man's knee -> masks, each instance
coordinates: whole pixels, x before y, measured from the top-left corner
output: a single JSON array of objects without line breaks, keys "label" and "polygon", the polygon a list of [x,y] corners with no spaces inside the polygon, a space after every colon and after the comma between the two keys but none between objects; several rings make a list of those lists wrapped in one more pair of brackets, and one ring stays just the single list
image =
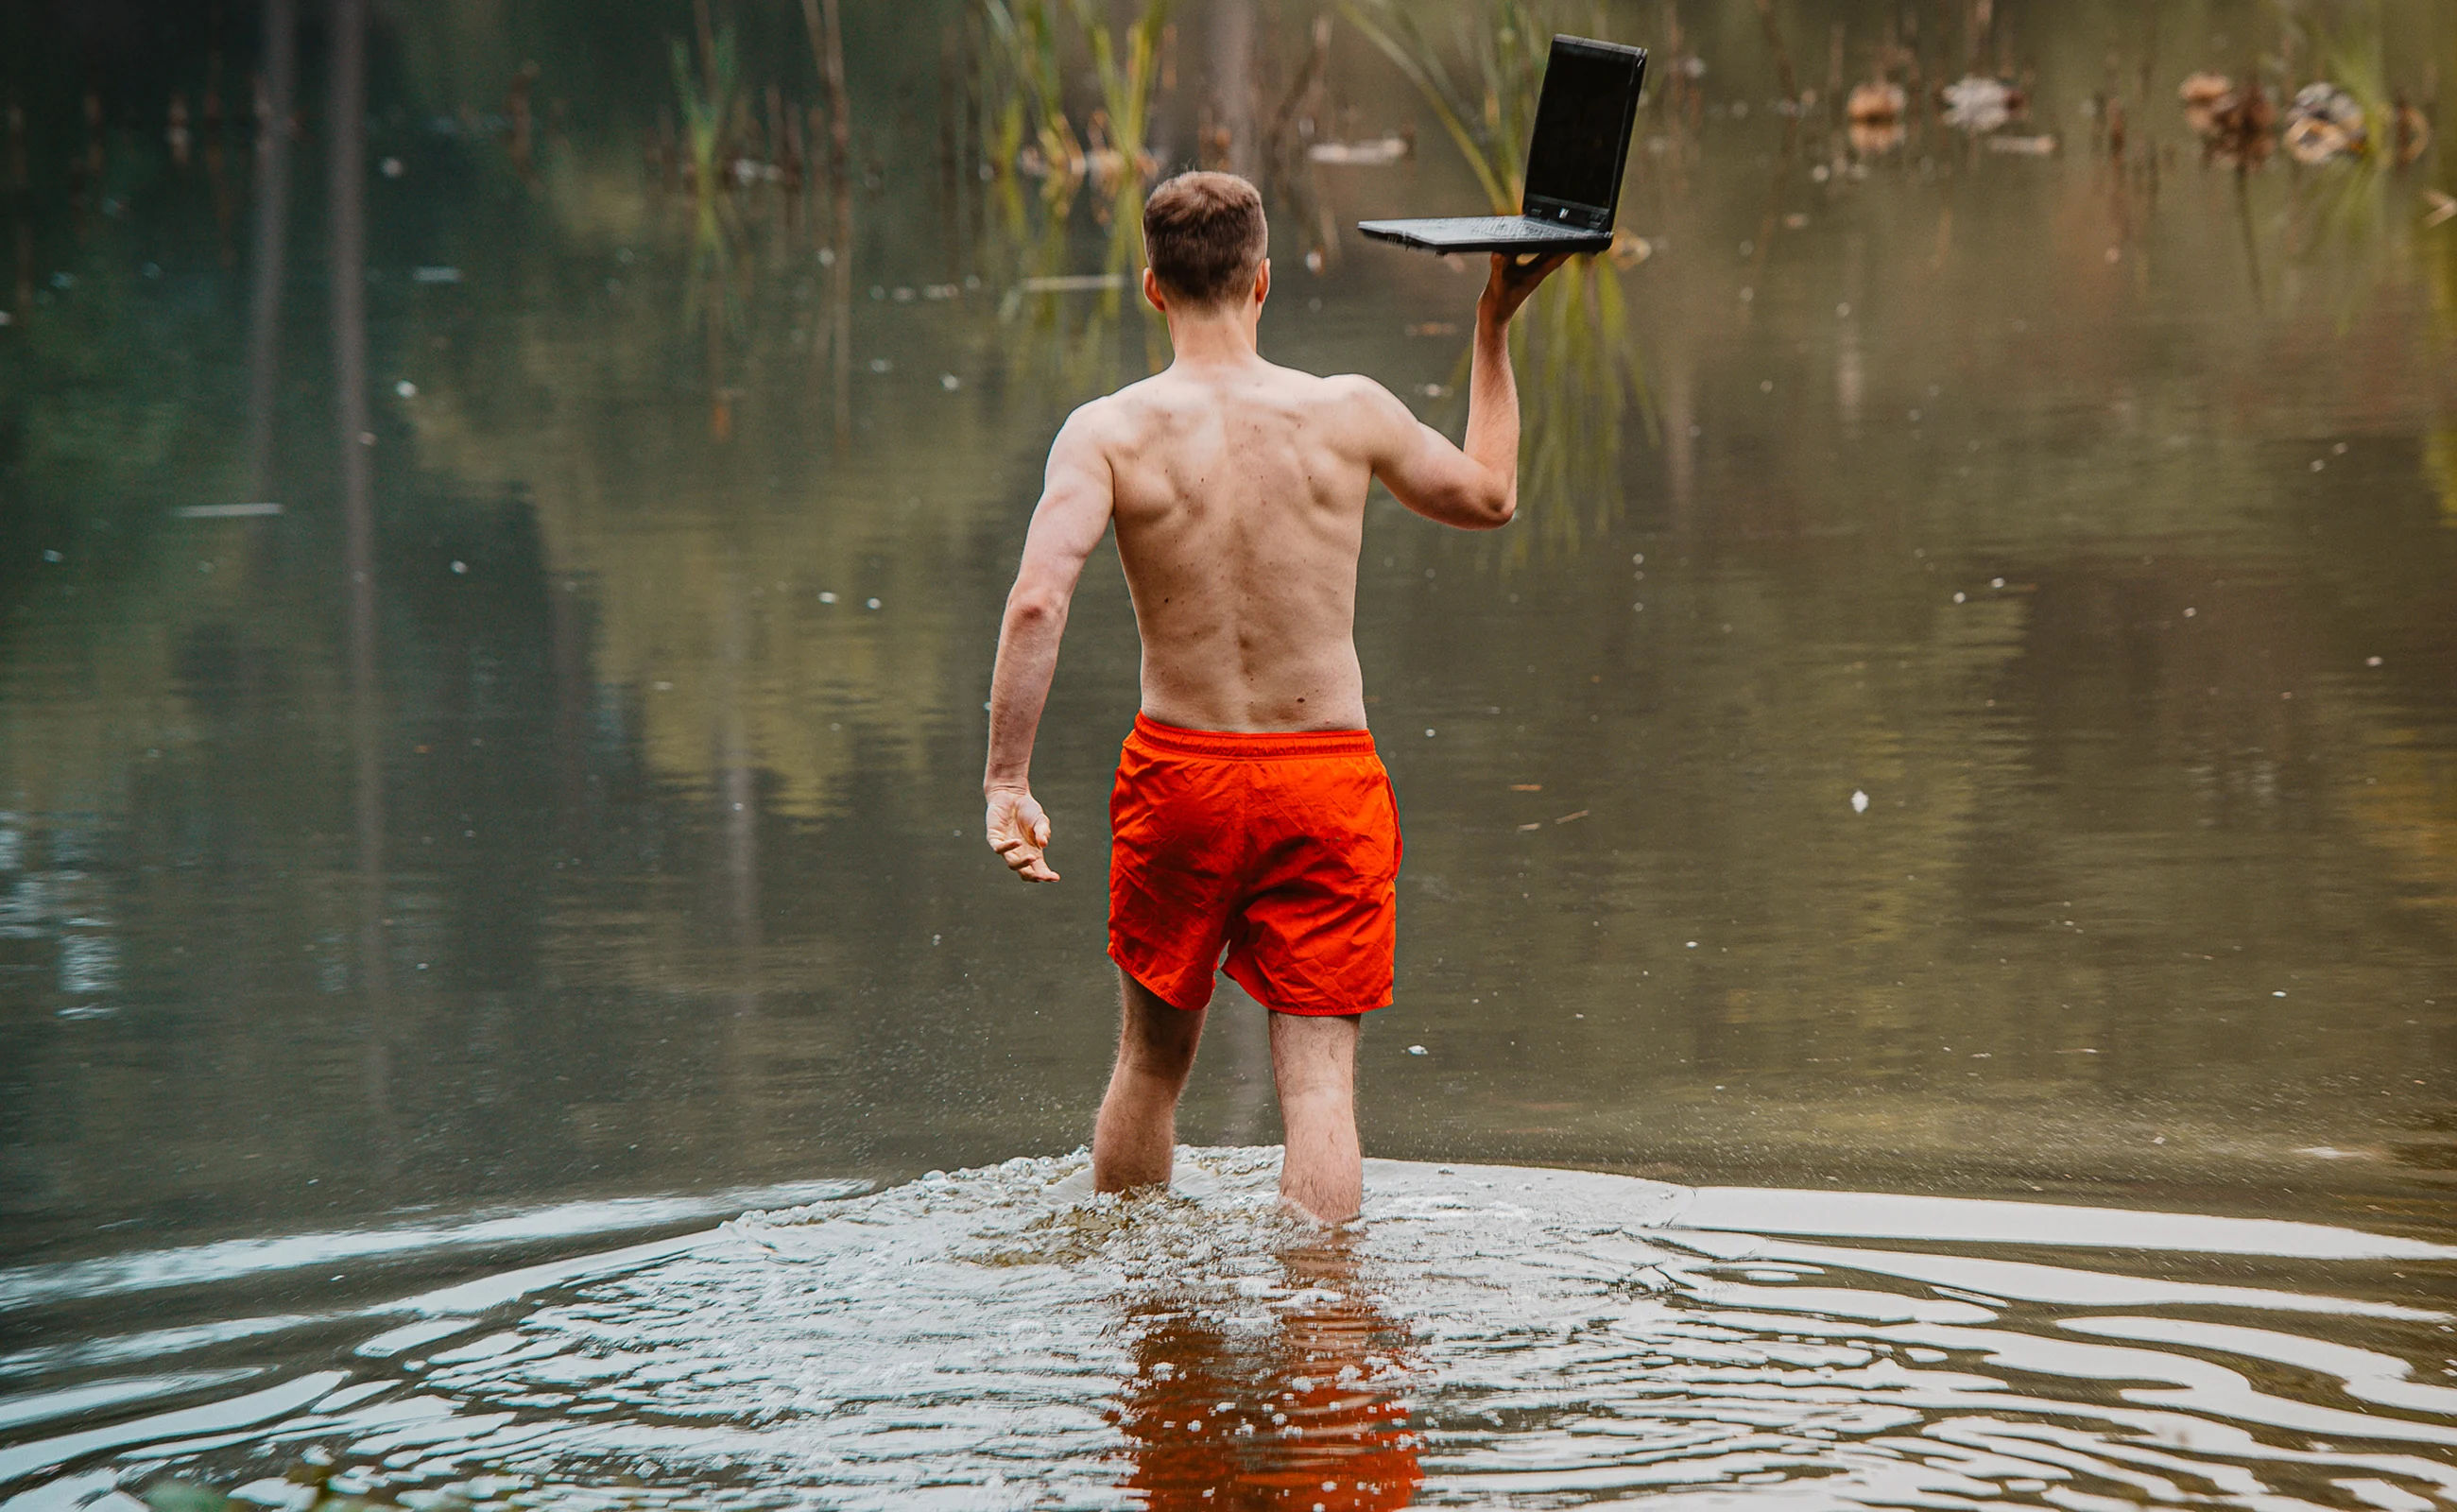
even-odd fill
[{"label": "man's knee", "polygon": [[1345,1102],[1352,1096],[1354,1052],[1359,1037],[1359,1016],[1313,1017],[1275,1014],[1272,1019],[1272,1045],[1275,1077],[1284,1108],[1293,1102],[1312,1102],[1328,1099]]},{"label": "man's knee", "polygon": [[1175,1008],[1126,977],[1119,1060],[1139,1074],[1182,1081],[1189,1072],[1201,1036],[1205,1013]]}]

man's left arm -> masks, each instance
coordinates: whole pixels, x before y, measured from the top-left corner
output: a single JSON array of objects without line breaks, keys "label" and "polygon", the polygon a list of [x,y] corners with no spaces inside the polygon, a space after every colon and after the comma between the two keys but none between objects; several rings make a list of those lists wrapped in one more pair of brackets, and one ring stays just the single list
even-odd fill
[{"label": "man's left arm", "polygon": [[1044,859],[1051,837],[1049,818],[1029,791],[1030,758],[1057,659],[1072,596],[1084,565],[1110,524],[1114,493],[1109,463],[1094,435],[1086,407],[1070,418],[1051,445],[1043,494],[1030,525],[1017,578],[1005,607],[991,689],[988,756],[984,780],[987,840],[1020,877],[1031,881],[1054,881],[1060,879]]}]

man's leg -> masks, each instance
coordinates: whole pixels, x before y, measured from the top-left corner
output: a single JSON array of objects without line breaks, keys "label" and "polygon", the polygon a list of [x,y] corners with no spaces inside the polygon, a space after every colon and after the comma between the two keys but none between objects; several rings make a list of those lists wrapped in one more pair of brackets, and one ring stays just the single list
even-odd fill
[{"label": "man's leg", "polygon": [[1344,1222],[1357,1215],[1361,1203],[1361,1156],[1353,1111],[1353,1060],[1359,1034],[1359,1017],[1314,1017],[1276,1013],[1270,1014],[1270,1044],[1286,1140],[1281,1198],[1319,1222]]},{"label": "man's leg", "polygon": [[1122,1028],[1117,1061],[1097,1122],[1092,1147],[1095,1191],[1109,1192],[1168,1183],[1171,1174],[1175,1108],[1192,1066],[1207,1012],[1171,1006],[1121,969]]}]

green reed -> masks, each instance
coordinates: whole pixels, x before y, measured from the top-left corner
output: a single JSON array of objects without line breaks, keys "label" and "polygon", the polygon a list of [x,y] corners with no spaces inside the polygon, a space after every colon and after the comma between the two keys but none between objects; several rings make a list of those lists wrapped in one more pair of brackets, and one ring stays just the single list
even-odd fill
[{"label": "green reed", "polygon": [[[1096,386],[1106,380],[1115,337],[1134,293],[1143,262],[1140,225],[1145,191],[1157,167],[1147,144],[1171,0],[1139,0],[1122,21],[1098,0],[977,0],[990,46],[982,83],[1000,243],[1011,255],[1017,286],[1067,275],[1067,222],[1087,184],[1091,216],[1106,232],[1100,271],[1113,282],[1099,290],[1030,293],[1009,298],[1004,313],[1044,338],[1031,346],[1058,351],[1061,378],[1071,386]],[[1037,226],[1016,176],[1028,146],[1045,170]],[[1065,85],[1069,58],[1089,58],[1094,95],[1070,102]],[[1141,354],[1147,368],[1165,360],[1156,321],[1146,321]]]},{"label": "green reed", "polygon": [[[694,197],[693,254],[694,270],[706,276],[717,307],[708,317],[739,327],[742,317],[737,301],[732,298],[726,276],[732,246],[722,216],[724,179],[729,170],[730,121],[737,92],[738,59],[734,28],[729,25],[711,35],[703,29],[700,56],[695,68],[692,46],[680,38],[671,41],[671,65],[680,110]],[[701,287],[695,280],[687,292],[687,317],[700,316]]]},{"label": "green reed", "polygon": [[[1576,549],[1589,527],[1601,527],[1615,511],[1626,416],[1635,404],[1652,435],[1654,419],[1639,347],[1632,336],[1618,270],[1609,258],[1581,255],[1556,273],[1528,303],[1512,332],[1523,394],[1521,492],[1536,525],[1532,537],[1551,548]],[[1495,214],[1518,214],[1523,202],[1523,164],[1553,34],[1559,31],[1610,35],[1602,7],[1561,0],[1502,0],[1463,12],[1455,31],[1456,64],[1425,31],[1419,7],[1407,0],[1338,0],[1338,11],[1408,78],[1475,174]],[[1524,557],[1531,546],[1528,534],[1514,540],[1513,555]]]}]

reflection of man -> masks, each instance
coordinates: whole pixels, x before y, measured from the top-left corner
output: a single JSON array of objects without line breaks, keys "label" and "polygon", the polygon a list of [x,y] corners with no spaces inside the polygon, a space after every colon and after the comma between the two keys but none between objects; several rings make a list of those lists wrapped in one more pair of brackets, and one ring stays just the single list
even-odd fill
[{"label": "reflection of man", "polygon": [[1417,1444],[1399,1397],[1405,1340],[1397,1326],[1356,1291],[1354,1255],[1335,1234],[1328,1246],[1283,1254],[1287,1286],[1304,1294],[1265,1331],[1225,1329],[1195,1296],[1136,1310],[1135,1374],[1123,1390],[1117,1422],[1130,1440],[1133,1470],[1126,1486],[1144,1492],[1149,1512],[1226,1512],[1229,1509],[1324,1508],[1326,1512],[1372,1512],[1408,1506],[1422,1478]]},{"label": "reflection of man", "polygon": [[1228,175],[1197,172],[1163,183],[1146,203],[1145,295],[1167,318],[1175,362],[1163,373],[1077,409],[1058,435],[1004,616],[994,681],[985,787],[988,840],[1025,880],[1051,882],[1049,821],[1028,789],[1029,760],[1073,590],[1087,556],[1113,523],[1143,643],[1142,709],[1123,754],[1112,804],[1110,952],[1122,971],[1121,1048],[1093,1138],[1095,1187],[1108,1192],[1169,1180],[1176,1104],[1190,1068],[1224,949],[1228,973],[1266,1006],[1286,1138],[1282,1199],[1320,1220],[1342,1221],[1358,1212],[1362,1173],[1352,1108],[1352,1066],[1360,1015],[1391,1004],[1398,837],[1394,800],[1369,733],[1352,626],[1367,487],[1375,478],[1418,514],[1467,529],[1500,527],[1515,512],[1518,414],[1505,325],[1559,257],[1522,266],[1497,256],[1477,308],[1465,451],[1423,425],[1381,385],[1360,376],[1319,378],[1263,362],[1255,332],[1270,281],[1262,204],[1252,185]]}]

